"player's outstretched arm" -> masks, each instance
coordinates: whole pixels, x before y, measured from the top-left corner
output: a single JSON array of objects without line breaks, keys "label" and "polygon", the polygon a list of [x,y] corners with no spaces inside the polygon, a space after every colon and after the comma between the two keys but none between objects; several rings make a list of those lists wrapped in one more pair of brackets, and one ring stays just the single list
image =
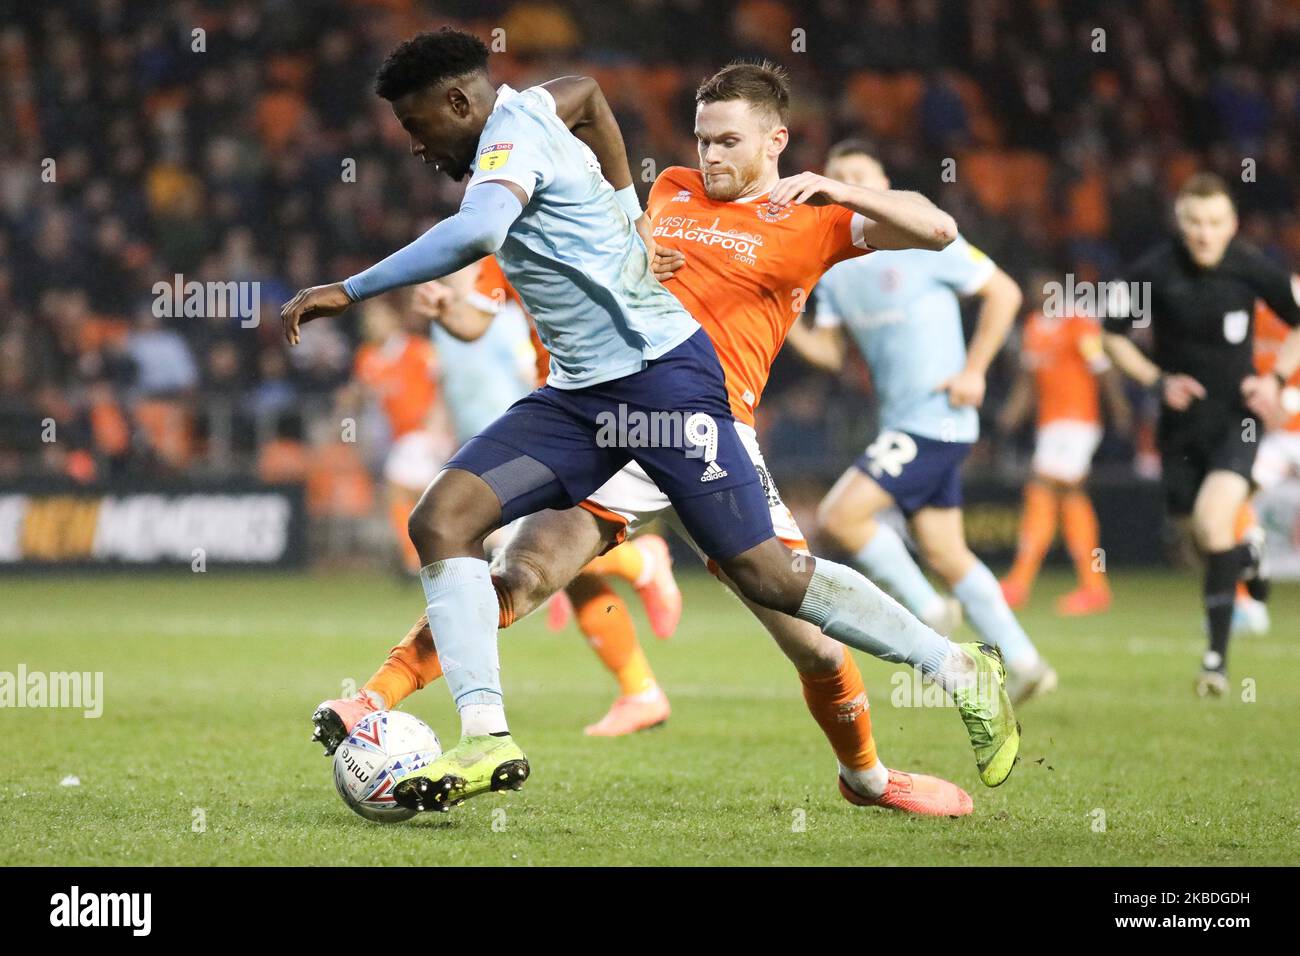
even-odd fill
[{"label": "player's outstretched arm", "polygon": [[873,248],[882,250],[919,249],[942,250],[957,237],[957,227],[951,216],[939,209],[926,197],[918,193],[899,190],[881,190],[849,185],[808,171],[778,181],[769,196],[770,203],[778,208],[793,204],[807,203],[813,205],[839,204],[863,216],[865,220],[864,239]]},{"label": "player's outstretched arm", "polygon": [[1185,410],[1194,400],[1205,397],[1206,393],[1204,386],[1190,375],[1180,373],[1166,374],[1153,362],[1125,335],[1111,331],[1103,333],[1103,347],[1114,364],[1121,372],[1145,386],[1159,388],[1163,403],[1176,410]]},{"label": "player's outstretched arm", "polygon": [[454,338],[470,343],[485,335],[494,318],[494,314],[476,307],[470,300],[478,270],[477,265],[458,271],[444,278],[415,286],[411,304],[413,313],[438,325]]},{"label": "player's outstretched arm", "polygon": [[800,357],[814,367],[833,373],[837,372],[842,368],[845,348],[841,327],[821,326],[808,327],[801,318],[795,321],[788,332],[786,341]]},{"label": "player's outstretched arm", "polygon": [[1102,398],[1113,430],[1120,435],[1126,436],[1131,433],[1133,425],[1133,416],[1131,404],[1126,396],[1121,375],[1116,368],[1111,367],[1097,374]]},{"label": "player's outstretched arm", "polygon": [[1278,351],[1273,370],[1269,374],[1248,376],[1242,383],[1242,393],[1250,410],[1267,422],[1274,423],[1285,416],[1281,400],[1290,378],[1300,366],[1300,327],[1296,327],[1287,335]]},{"label": "player's outstretched arm", "polygon": [[300,325],[320,316],[339,314],[352,303],[401,287],[440,278],[465,267],[500,248],[510,226],[522,211],[524,203],[519,197],[520,190],[514,184],[488,181],[468,189],[457,213],[443,220],[414,241],[368,269],[341,282],[300,291],[280,310],[284,333],[289,344],[296,345],[300,339]]},{"label": "player's outstretched arm", "polygon": [[1282,417],[1281,396],[1288,380],[1300,366],[1300,278],[1288,270],[1256,254],[1250,258],[1247,276],[1259,297],[1263,299],[1281,320],[1292,327],[1292,331],[1283,342],[1278,352],[1272,374],[1249,376],[1242,384],[1242,392],[1248,406],[1255,414],[1268,421]]},{"label": "player's outstretched arm", "polygon": [[997,430],[1005,436],[1011,435],[1019,429],[1034,408],[1035,402],[1033,375],[1027,368],[1021,367],[1011,389],[996,420]]},{"label": "player's outstretched arm", "polygon": [[1155,385],[1162,374],[1160,368],[1143,354],[1139,348],[1125,335],[1111,331],[1105,331],[1102,338],[1103,347],[1108,357],[1122,373],[1149,388]]},{"label": "player's outstretched arm", "polygon": [[951,405],[958,407],[968,406],[979,407],[984,400],[987,370],[1004,343],[1023,301],[1023,296],[1017,283],[999,267],[974,294],[982,300],[975,330],[967,350],[967,359],[963,370],[940,385],[940,389],[947,391]]}]

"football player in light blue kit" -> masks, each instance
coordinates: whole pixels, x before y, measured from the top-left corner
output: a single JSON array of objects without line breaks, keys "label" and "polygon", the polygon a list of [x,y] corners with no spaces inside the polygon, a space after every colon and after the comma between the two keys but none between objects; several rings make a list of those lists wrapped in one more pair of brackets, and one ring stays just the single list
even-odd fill
[{"label": "football player in light blue kit", "polygon": [[527,318],[513,301],[497,302],[474,289],[477,264],[442,280],[417,287],[414,307],[419,314],[431,320],[430,335],[439,356],[440,382],[444,401],[452,420],[458,448],[486,428],[512,404],[536,387],[536,360]]},{"label": "football player in light blue kit", "polygon": [[[410,535],[420,556],[428,622],[463,727],[459,743],[432,763],[405,776],[392,790],[395,801],[414,810],[442,810],[484,792],[519,788],[530,772],[527,760],[506,727],[497,654],[497,622],[510,618],[484,558],[484,538],[519,517],[577,506],[632,460],[641,466],[665,495],[694,541],[753,603],[815,623],[828,636],[886,659],[911,663],[952,695],[967,728],[983,781],[993,787],[1004,781],[1014,766],[1020,735],[996,659],[962,650],[927,627],[855,570],[829,561],[796,556],[774,535],[766,493],[731,415],[722,368],[707,334],[653,275],[648,224],[639,207],[618,125],[594,81],[569,77],[520,92],[489,82],[486,45],[470,35],[446,29],[401,43],[381,65],[375,88],[411,136],[412,153],[458,180],[473,171],[459,211],[373,267],[345,281],[301,290],[281,309],[286,340],[299,342],[301,322],[339,313],[357,300],[450,274],[494,253],[552,356],[548,383],[523,398],[460,450],[431,484],[409,518]],[[956,233],[951,219],[927,202],[871,194],[866,198],[894,215],[888,229],[908,232],[915,244],[941,249]],[[685,425],[661,445],[605,437],[608,420],[630,421],[677,417]],[[773,191],[775,209],[813,196],[787,183]]]},{"label": "football player in light blue kit", "polygon": [[[914,250],[883,252],[835,265],[816,287],[816,325],[810,330],[797,322],[789,341],[813,364],[833,370],[841,367],[847,330],[867,361],[880,405],[880,432],[863,455],[842,476],[818,508],[818,533],[836,542],[875,581],[888,587],[913,613],[942,633],[952,633],[964,614],[983,640],[999,647],[1008,669],[1008,689],[1014,703],[1051,689],[1057,680],[1010,610],[994,575],[970,550],[964,538],[960,468],[979,432],[978,408],[984,397],[986,371],[1014,323],[1022,298],[1016,283],[983,254],[960,237],[941,252]],[[873,188],[888,188],[888,179],[864,142],[850,141],[832,147],[827,166],[828,177]],[[899,535],[875,516],[895,504],[908,520],[924,560],[947,582],[959,606],[939,595],[916,565]],[[965,343],[958,297],[972,295],[983,300],[979,319],[969,351]]]}]

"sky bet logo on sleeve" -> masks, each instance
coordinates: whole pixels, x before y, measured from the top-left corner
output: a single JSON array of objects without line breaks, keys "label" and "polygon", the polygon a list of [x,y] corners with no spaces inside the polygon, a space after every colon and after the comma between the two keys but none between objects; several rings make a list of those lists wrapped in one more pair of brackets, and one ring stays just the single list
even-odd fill
[{"label": "sky bet logo on sleeve", "polygon": [[509,158],[510,152],[513,147],[513,143],[498,143],[483,148],[480,152],[478,163],[478,169],[484,171],[494,171],[504,166]]}]

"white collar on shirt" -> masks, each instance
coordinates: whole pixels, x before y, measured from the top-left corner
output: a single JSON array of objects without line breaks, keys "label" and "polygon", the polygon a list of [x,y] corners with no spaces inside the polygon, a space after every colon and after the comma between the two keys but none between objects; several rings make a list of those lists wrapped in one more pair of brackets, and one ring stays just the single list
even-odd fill
[{"label": "white collar on shirt", "polygon": [[518,95],[518,91],[515,90],[508,85],[503,83],[497,89],[497,98],[494,104],[494,110],[511,99]]}]

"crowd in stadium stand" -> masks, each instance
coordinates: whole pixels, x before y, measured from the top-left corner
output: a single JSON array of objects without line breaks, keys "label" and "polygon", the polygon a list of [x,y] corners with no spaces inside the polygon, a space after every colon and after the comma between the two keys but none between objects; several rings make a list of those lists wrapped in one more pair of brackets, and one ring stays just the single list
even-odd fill
[{"label": "crowd in stadium stand", "polygon": [[[1245,237],[1285,263],[1300,262],[1294,154],[1300,153],[1300,6],[1280,0],[1113,0],[624,0],[618,4],[552,0],[265,0],[261,2],[66,0],[56,4],[13,4],[0,29],[0,478],[59,475],[82,481],[142,475],[239,474],[309,480],[316,513],[363,513],[374,505],[365,452],[338,441],[339,404],[358,401],[348,382],[359,332],[354,318],[317,323],[292,352],[281,341],[277,308],[294,289],[350,275],[408,241],[458,203],[461,187],[412,160],[406,136],[370,87],[383,52],[410,33],[447,23],[469,28],[496,45],[494,76],[516,87],[579,71],[597,76],[621,123],[644,198],[655,169],[694,162],[693,89],[700,79],[735,57],[771,57],[791,70],[795,93],[786,172],[821,168],[826,147],[848,134],[874,140],[895,185],[922,190],[955,216],[964,233],[1023,283],[1036,273],[1110,278],[1167,230],[1171,192],[1192,169],[1210,167],[1235,184]],[[784,476],[845,464],[867,434],[871,387],[859,364],[832,380],[782,356],[760,420],[772,465]],[[159,318],[155,287],[183,280],[260,283],[260,323],[234,316]],[[1009,348],[990,385],[994,409],[1016,361]],[[1133,441],[1111,440],[1103,456],[1131,468]]]}]

